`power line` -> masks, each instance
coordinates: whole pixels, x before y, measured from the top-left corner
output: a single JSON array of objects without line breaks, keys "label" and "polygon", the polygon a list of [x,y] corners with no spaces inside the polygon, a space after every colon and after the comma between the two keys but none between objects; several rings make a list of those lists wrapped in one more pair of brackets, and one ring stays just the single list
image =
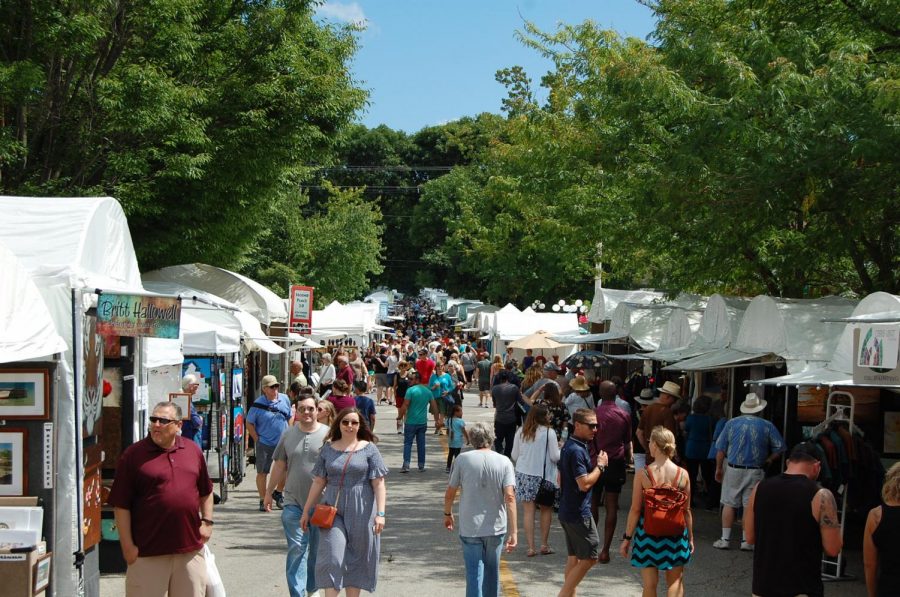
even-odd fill
[{"label": "power line", "polygon": [[354,165],[333,165],[331,166],[309,166],[319,170],[339,170],[362,171],[394,171],[398,172],[419,171],[451,171],[455,166],[398,165],[390,166],[386,165],[378,166]]}]

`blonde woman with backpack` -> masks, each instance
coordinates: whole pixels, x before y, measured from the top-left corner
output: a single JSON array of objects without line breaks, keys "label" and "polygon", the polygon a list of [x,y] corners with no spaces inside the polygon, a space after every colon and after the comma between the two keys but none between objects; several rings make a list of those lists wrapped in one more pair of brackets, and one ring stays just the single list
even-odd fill
[{"label": "blonde woman with backpack", "polygon": [[[689,476],[686,470],[676,465],[671,459],[676,450],[674,434],[665,427],[656,425],[651,432],[648,451],[655,461],[635,475],[631,505],[620,550],[621,555],[627,558],[631,550],[631,564],[641,569],[643,588],[642,597],[655,597],[660,569],[664,571],[667,585],[667,597],[680,597],[684,596],[683,575],[684,567],[689,561],[694,550]],[[653,502],[646,497],[654,492],[646,491],[661,488],[674,489],[682,502],[681,510],[672,512],[670,518],[677,518],[683,526],[678,533],[652,534],[645,529],[649,519],[655,523],[659,519],[644,505]],[[668,524],[678,524],[668,520]]]}]

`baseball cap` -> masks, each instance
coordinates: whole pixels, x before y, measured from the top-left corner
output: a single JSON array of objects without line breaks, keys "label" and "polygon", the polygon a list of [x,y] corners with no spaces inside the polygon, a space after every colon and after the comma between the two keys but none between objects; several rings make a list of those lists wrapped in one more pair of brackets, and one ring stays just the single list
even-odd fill
[{"label": "baseball cap", "polygon": [[264,375],[261,381],[261,386],[265,388],[265,387],[269,387],[273,386],[280,385],[276,377],[272,375]]},{"label": "baseball cap", "polygon": [[806,441],[798,444],[793,448],[790,454],[789,460],[797,462],[805,461],[806,462],[817,462],[821,460],[821,457],[818,449],[813,442]]}]

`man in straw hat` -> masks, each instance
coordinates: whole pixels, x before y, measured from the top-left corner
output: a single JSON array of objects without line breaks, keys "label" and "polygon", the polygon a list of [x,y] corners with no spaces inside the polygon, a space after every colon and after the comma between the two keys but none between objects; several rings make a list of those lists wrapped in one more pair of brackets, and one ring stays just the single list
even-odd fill
[{"label": "man in straw hat", "polygon": [[670,430],[673,434],[677,436],[677,424],[670,407],[681,397],[681,388],[678,383],[667,380],[659,390],[659,396],[655,402],[644,408],[637,431],[637,436],[646,454],[646,464],[651,464],[653,460],[649,453],[648,444],[651,433],[654,427],[661,425]]},{"label": "man in straw hat", "polygon": [[[764,468],[779,457],[785,448],[783,438],[773,424],[758,415],[766,408],[767,401],[752,393],[748,393],[739,410],[744,414],[728,421],[716,442],[716,480],[722,484],[721,500],[722,506],[722,537],[712,545],[719,549],[729,549],[732,528],[737,508],[744,507],[745,528],[746,534],[746,521],[751,494],[754,487],[765,478]],[[752,551],[753,547],[743,535],[740,550]]]}]

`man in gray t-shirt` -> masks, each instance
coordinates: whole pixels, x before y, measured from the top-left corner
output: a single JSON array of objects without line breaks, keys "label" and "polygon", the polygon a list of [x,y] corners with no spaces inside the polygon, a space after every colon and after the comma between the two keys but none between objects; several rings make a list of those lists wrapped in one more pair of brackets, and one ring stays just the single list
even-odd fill
[{"label": "man in gray t-shirt", "polygon": [[510,553],[517,545],[517,521],[515,495],[515,474],[513,465],[507,457],[491,450],[494,440],[492,428],[486,423],[476,423],[468,432],[469,440],[474,449],[458,456],[454,463],[445,495],[444,514],[444,525],[449,530],[453,530],[455,525],[452,510],[453,503],[459,489],[463,489],[459,507],[459,530],[466,570],[467,594],[479,594],[485,597],[497,597],[499,590],[499,567],[501,550],[506,536],[505,547]]},{"label": "man in gray t-shirt", "polygon": [[290,597],[297,597],[317,591],[314,573],[319,529],[310,525],[308,531],[304,533],[299,524],[313,478],[312,471],[330,428],[316,421],[317,408],[315,398],[304,394],[296,405],[299,424],[289,427],[282,435],[274,451],[271,472],[264,501],[265,510],[271,511],[273,489],[280,483],[284,483],[284,499],[282,522],[288,546],[286,572]]}]

